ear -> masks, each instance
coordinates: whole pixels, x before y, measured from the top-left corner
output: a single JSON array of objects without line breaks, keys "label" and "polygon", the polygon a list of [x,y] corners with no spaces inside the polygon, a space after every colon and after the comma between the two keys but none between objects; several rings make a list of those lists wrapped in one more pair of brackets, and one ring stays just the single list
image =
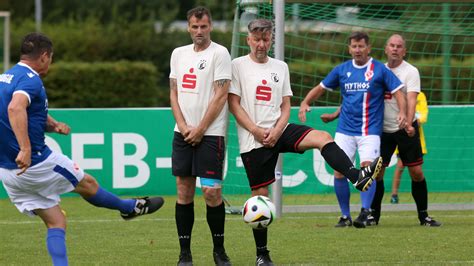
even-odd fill
[{"label": "ear", "polygon": [[46,51],[44,52],[40,55],[40,59],[42,63],[48,60],[46,59],[49,59],[49,55]]}]

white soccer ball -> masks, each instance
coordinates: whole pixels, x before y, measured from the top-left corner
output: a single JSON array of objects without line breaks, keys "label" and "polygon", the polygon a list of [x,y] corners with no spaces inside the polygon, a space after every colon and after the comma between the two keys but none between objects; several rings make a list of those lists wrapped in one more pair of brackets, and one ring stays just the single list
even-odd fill
[{"label": "white soccer ball", "polygon": [[242,213],[244,222],[250,226],[255,229],[263,229],[268,227],[274,220],[276,211],[275,206],[268,197],[264,196],[254,196],[247,200],[244,205]]}]

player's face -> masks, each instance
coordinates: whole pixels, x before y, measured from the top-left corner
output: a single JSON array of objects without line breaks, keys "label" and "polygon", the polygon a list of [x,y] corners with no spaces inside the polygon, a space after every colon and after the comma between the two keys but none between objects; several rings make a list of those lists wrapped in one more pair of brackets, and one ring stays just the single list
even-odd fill
[{"label": "player's face", "polygon": [[272,43],[272,33],[267,31],[268,32],[258,32],[250,33],[248,37],[247,38],[247,42],[249,46],[251,51],[250,54],[251,58],[257,62],[261,63],[265,63],[267,61],[268,53],[271,47]]},{"label": "player's face", "polygon": [[189,19],[188,26],[188,32],[189,32],[194,44],[197,46],[208,46],[206,45],[210,43],[210,32],[212,31],[212,27],[210,22],[208,16],[204,15],[201,19],[199,19],[194,16]]},{"label": "player's face", "polygon": [[401,62],[406,54],[406,49],[405,44],[403,40],[400,36],[394,35],[388,40],[386,45],[385,48],[385,54],[387,55],[388,61],[395,62]]},{"label": "player's face", "polygon": [[359,40],[351,39],[351,42],[349,46],[349,52],[357,65],[363,65],[367,63],[369,59],[370,47],[371,46],[367,44],[364,39]]}]

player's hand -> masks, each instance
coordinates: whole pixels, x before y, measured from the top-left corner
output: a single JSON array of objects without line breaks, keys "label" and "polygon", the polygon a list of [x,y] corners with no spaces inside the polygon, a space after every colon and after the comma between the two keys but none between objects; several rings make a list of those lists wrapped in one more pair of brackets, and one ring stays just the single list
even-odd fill
[{"label": "player's hand", "polygon": [[407,127],[408,125],[407,121],[406,120],[406,115],[403,113],[399,113],[397,117],[397,121],[400,129],[403,129]]},{"label": "player's hand", "polygon": [[282,133],[278,130],[274,128],[270,128],[272,129],[267,129],[266,132],[265,137],[262,143],[264,146],[265,147],[269,148],[274,147],[280,137]]},{"label": "player's hand", "polygon": [[53,132],[60,134],[67,135],[70,133],[70,127],[66,124],[62,122],[57,122],[59,123],[56,123],[53,129]]},{"label": "player's hand", "polygon": [[20,175],[24,173],[31,164],[31,150],[20,150],[15,160],[15,161],[17,165],[20,170],[21,171],[16,174],[19,175]]},{"label": "player's hand", "polygon": [[320,118],[324,123],[326,123],[334,121],[337,117],[337,116],[333,114],[335,113],[325,113],[321,115]]},{"label": "player's hand", "polygon": [[185,124],[182,125],[178,124],[178,129],[182,136],[185,138],[189,135],[190,132],[193,127],[189,126]]},{"label": "player's hand", "polygon": [[202,128],[198,127],[194,128],[192,128],[189,130],[189,134],[184,138],[184,142],[185,141],[193,146],[194,146],[198,145],[201,141],[203,137],[205,132]]},{"label": "player's hand", "polygon": [[302,102],[299,109],[298,117],[301,122],[305,123],[306,121],[306,113],[311,111],[310,106],[307,104],[303,102]]},{"label": "player's hand", "polygon": [[410,125],[406,127],[405,130],[409,137],[413,137],[414,136],[416,132],[414,127],[411,125]]},{"label": "player's hand", "polygon": [[255,128],[251,130],[251,133],[254,137],[256,141],[263,144],[264,139],[268,136],[269,132],[268,129],[260,128],[262,127],[255,126]]}]

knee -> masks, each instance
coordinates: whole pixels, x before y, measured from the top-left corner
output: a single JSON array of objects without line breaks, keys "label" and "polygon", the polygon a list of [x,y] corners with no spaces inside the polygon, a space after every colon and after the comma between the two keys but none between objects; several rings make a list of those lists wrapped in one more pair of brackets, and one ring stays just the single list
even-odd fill
[{"label": "knee", "polygon": [[334,172],[334,177],[337,179],[341,179],[345,178],[343,174],[339,172],[335,171]]},{"label": "knee", "polygon": [[211,188],[203,188],[203,194],[207,205],[214,207],[220,205],[222,201],[221,196],[221,189]]},{"label": "knee", "polygon": [[328,132],[324,131],[317,131],[315,130],[316,137],[313,139],[315,140],[313,144],[314,147],[320,150],[325,146],[330,143],[334,141],[332,137]]},{"label": "knee", "polygon": [[96,180],[91,176],[87,174],[85,174],[84,178],[79,183],[76,188],[75,191],[79,193],[82,196],[87,198],[92,196],[96,194],[99,186]]},{"label": "knee", "polygon": [[269,191],[268,186],[263,186],[265,187],[262,187],[252,190],[252,196],[258,196],[256,195],[264,196],[268,197],[269,195]]},{"label": "knee", "polygon": [[320,136],[322,144],[323,142],[322,147],[327,144],[334,141],[332,137],[328,132],[324,131],[320,131]]},{"label": "knee", "polygon": [[420,182],[424,180],[424,177],[423,172],[419,171],[414,171],[416,172],[411,172],[410,175],[413,181],[418,182]]}]

